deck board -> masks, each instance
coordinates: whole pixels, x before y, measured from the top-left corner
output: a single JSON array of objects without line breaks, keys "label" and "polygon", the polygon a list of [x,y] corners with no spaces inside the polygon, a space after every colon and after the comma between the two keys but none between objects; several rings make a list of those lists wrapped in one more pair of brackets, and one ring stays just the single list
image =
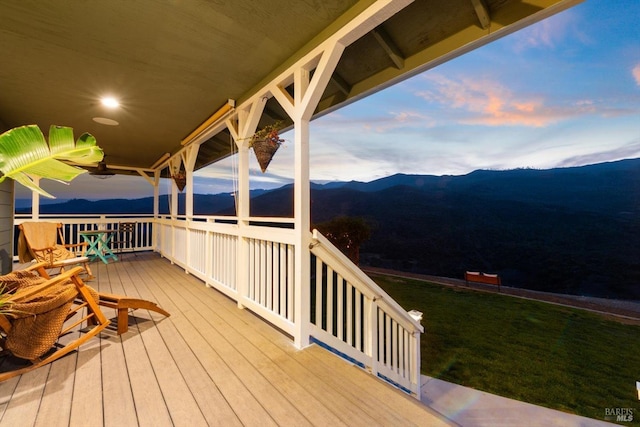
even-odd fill
[{"label": "deck board", "polygon": [[[60,363],[52,364],[45,386],[41,400],[35,425],[37,427],[59,427],[67,426],[71,410],[73,391],[73,386],[77,357],[67,357],[60,360]],[[73,333],[73,338],[77,338],[78,333]]]},{"label": "deck board", "polygon": [[102,426],[104,421],[103,415],[101,359],[100,348],[101,344],[99,338],[86,343],[78,353],[77,357],[71,410],[69,424],[70,427],[95,427]]},{"label": "deck board", "polygon": [[31,371],[21,376],[10,398],[11,399],[0,422],[1,425],[16,426],[27,425],[23,423],[27,420],[31,420],[29,425],[33,425],[37,417],[42,395],[51,366],[44,366],[36,370]]},{"label": "deck board", "polygon": [[[156,254],[147,253],[136,256],[130,254],[111,264],[91,263],[97,279],[87,284],[99,290],[152,300],[172,314],[169,318],[141,309],[132,314],[128,333],[119,336],[110,328],[68,356],[51,364],[0,384],[0,425],[139,426],[303,426],[307,425],[326,426],[424,425],[445,424],[440,417],[411,397],[316,346],[301,350],[295,348],[290,337],[260,319],[248,310],[238,309],[235,302]],[[115,319],[115,310],[104,308],[106,317]]]}]

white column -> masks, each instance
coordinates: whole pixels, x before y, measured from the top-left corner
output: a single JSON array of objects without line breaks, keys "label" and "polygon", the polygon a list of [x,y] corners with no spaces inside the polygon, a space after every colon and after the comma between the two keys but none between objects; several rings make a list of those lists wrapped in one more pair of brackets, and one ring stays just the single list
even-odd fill
[{"label": "white column", "polygon": [[[175,182],[171,177],[171,194],[170,215],[172,220],[176,219],[178,215],[178,197],[179,191]],[[181,158],[171,159],[168,164],[169,170],[169,177],[173,176],[174,172],[179,172],[181,165]]]},{"label": "white column", "polygon": [[192,219],[193,215],[194,185],[193,173],[195,168],[195,165],[200,146],[199,144],[192,144],[187,147],[183,160],[186,174],[185,214],[188,220]]},{"label": "white column", "polygon": [[294,139],[295,143],[294,162],[294,221],[295,237],[294,260],[295,270],[294,275],[295,291],[294,298],[295,304],[294,321],[296,326],[294,336],[294,344],[299,348],[303,348],[309,345],[310,315],[310,255],[309,251],[310,235],[310,190],[309,157],[309,123],[310,115],[305,114],[308,105],[304,103],[310,83],[310,73],[306,67],[299,67],[294,72]]},{"label": "white column", "polygon": [[[294,101],[293,112],[295,141],[294,166],[294,224],[296,239],[294,256],[295,270],[294,276],[295,284],[295,324],[294,343],[299,348],[303,348],[309,345],[310,318],[310,253],[309,246],[311,242],[310,217],[311,204],[310,200],[309,145],[309,122],[336,65],[344,49],[343,44],[335,43],[330,45],[315,59],[308,64],[295,69],[293,76],[294,82]],[[310,78],[310,71],[315,64],[313,79]],[[281,93],[277,96],[282,98]]]},{"label": "white column", "polygon": [[300,118],[295,120],[295,140],[294,217],[294,223],[296,238],[294,257],[295,270],[294,274],[295,286],[295,311],[294,318],[295,326],[294,344],[299,348],[303,348],[309,345],[310,309],[310,255],[309,251],[310,237],[310,193],[309,170],[309,120]]},{"label": "white column", "polygon": [[266,99],[260,99],[247,106],[238,110],[237,121],[227,120],[227,126],[238,148],[238,187],[235,195],[236,211],[238,222],[237,263],[236,276],[239,296],[238,301],[238,307],[243,309],[242,298],[248,295],[249,283],[248,269],[249,265],[249,243],[246,236],[249,225],[250,211],[250,190],[249,167],[249,138],[254,133],[266,103]]},{"label": "white column", "polygon": [[153,189],[154,193],[153,198],[153,210],[154,218],[158,219],[159,215],[159,190],[160,174],[161,170],[157,170],[155,171],[154,172],[154,180]]},{"label": "white column", "polygon": [[238,187],[235,195],[236,211],[239,229],[237,247],[237,266],[236,275],[238,287],[238,307],[243,309],[242,298],[248,295],[249,283],[248,267],[249,265],[249,243],[246,237],[246,230],[249,226],[250,208],[249,162],[249,149],[247,141],[239,141],[238,148]]},{"label": "white column", "polygon": [[[161,170],[154,170],[153,189],[153,214],[154,220],[158,220],[159,216],[159,188],[160,176]],[[161,236],[160,225],[156,222],[153,226],[153,243],[154,251],[161,252]]]},{"label": "white column", "polygon": [[[39,220],[39,210],[40,206],[39,202],[40,198],[40,194],[35,191],[32,191],[32,207],[31,218],[34,222],[35,221]],[[32,176],[33,181],[36,186],[40,186],[40,177],[38,176]]]}]

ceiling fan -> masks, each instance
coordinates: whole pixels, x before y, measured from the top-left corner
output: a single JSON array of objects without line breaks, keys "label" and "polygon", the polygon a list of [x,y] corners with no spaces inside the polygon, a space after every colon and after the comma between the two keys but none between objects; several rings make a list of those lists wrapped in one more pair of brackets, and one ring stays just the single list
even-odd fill
[{"label": "ceiling fan", "polygon": [[90,175],[95,177],[99,179],[106,179],[116,174],[113,171],[108,168],[106,163],[103,158],[103,160],[98,163],[97,168],[89,172]]}]

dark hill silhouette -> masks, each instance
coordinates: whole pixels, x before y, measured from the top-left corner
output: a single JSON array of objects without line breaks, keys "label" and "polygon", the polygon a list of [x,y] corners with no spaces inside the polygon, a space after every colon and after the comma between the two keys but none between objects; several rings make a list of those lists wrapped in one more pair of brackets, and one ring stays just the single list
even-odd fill
[{"label": "dark hill silhouette", "polygon": [[[72,199],[59,204],[49,204],[40,206],[40,212],[44,214],[147,214],[153,213],[153,197],[136,199],[113,199],[93,201],[81,199]],[[229,210],[234,212],[234,197],[225,193],[226,194],[208,195],[194,195],[194,211],[199,212],[214,213],[223,210]],[[159,198],[159,209],[161,214],[167,214],[169,211],[169,199],[165,194]],[[178,206],[179,212],[184,213],[185,194],[179,194],[178,201]],[[16,213],[26,213],[30,212],[30,208],[24,208],[16,209]]]},{"label": "dark hill silhouette", "polygon": [[[501,274],[506,285],[554,292],[615,298],[640,299],[640,179],[640,158],[589,166],[546,170],[524,169],[504,171],[476,171],[463,176],[423,176],[399,174],[368,183],[354,182],[312,188],[312,222],[319,223],[341,215],[365,217],[374,227],[371,239],[362,245],[362,264],[417,273],[460,278],[465,270],[474,270]],[[293,211],[293,190],[287,186],[251,200],[252,215],[291,216]]]},{"label": "dark hill silhouette", "polygon": [[[500,274],[505,285],[560,293],[640,300],[640,158],[588,166],[545,170],[523,169],[504,171],[479,170],[463,176],[395,175],[366,183],[356,181],[312,186],[312,223],[327,221],[337,216],[357,216],[365,218],[373,227],[371,238],[361,247],[361,264],[436,276],[461,278],[466,269]],[[64,212],[51,205],[41,207],[42,213],[140,213],[145,207],[151,212],[151,198],[134,201],[68,201]],[[276,190],[252,193],[251,214],[257,216],[291,217],[293,213],[293,187],[289,185]],[[213,196],[195,195],[195,212],[199,214],[234,214],[233,196],[226,194]],[[159,206],[168,207],[166,195]]]}]

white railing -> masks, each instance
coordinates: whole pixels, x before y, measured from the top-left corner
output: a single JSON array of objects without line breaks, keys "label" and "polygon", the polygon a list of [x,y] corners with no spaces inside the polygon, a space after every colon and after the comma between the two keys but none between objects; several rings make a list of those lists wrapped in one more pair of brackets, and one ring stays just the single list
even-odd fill
[{"label": "white railing", "polygon": [[255,305],[274,314],[287,323],[293,326],[294,318],[294,259],[293,244],[284,242],[276,242],[262,239],[250,238],[248,242],[249,263],[248,290],[244,303],[246,305]]},{"label": "white railing", "polygon": [[[67,244],[81,242],[79,231],[101,229],[115,229],[120,221],[137,222],[134,245],[124,250],[157,250],[163,256],[237,302],[239,306],[247,308],[292,336],[296,333],[296,321],[309,322],[311,341],[331,350],[415,396],[419,396],[420,360],[420,334],[424,331],[418,319],[405,311],[365,274],[322,235],[315,230],[310,237],[311,276],[308,282],[296,286],[294,258],[295,234],[289,220],[260,218],[242,223],[231,217],[198,217],[189,219],[171,217],[90,215],[82,216],[42,216],[39,221],[62,222]],[[303,319],[295,319],[295,291],[300,286],[310,286],[310,300]],[[15,215],[15,226],[31,219]]]},{"label": "white railing", "polygon": [[[117,229],[120,222],[136,222],[132,243],[128,242],[122,246],[122,251],[126,252],[154,250],[154,219],[152,215],[136,215],[138,216],[110,215],[40,215],[37,221],[44,221],[64,224],[62,230],[66,244],[75,244],[82,243],[81,231],[104,229]],[[15,236],[18,236],[19,232],[18,226],[24,222],[33,221],[29,215],[17,214],[14,217]]]},{"label": "white railing", "polygon": [[419,396],[420,379],[420,336],[424,328],[419,324],[419,313],[409,314],[343,254],[327,239],[315,229],[312,237],[311,252],[312,256],[311,305],[312,340],[335,351],[353,362],[392,383],[408,392]]},{"label": "white railing", "polygon": [[160,230],[158,246],[161,254],[168,259],[181,266],[187,271],[204,281],[207,286],[214,287],[237,301],[238,297],[237,288],[237,256],[238,228],[236,224],[231,224],[219,221],[220,218],[211,217],[208,221],[190,221],[168,217],[161,217],[156,221]]},{"label": "white railing", "polygon": [[[197,217],[193,220],[165,217],[157,219],[160,229],[158,246],[162,255],[184,268],[204,281],[207,286],[215,288],[235,300],[239,306],[248,308],[292,336],[295,332],[294,275],[294,234],[292,228],[272,227],[257,225],[240,226],[228,217]],[[275,223],[283,223],[282,218],[272,219],[259,218],[260,222]],[[239,265],[241,259],[247,260]]]}]

